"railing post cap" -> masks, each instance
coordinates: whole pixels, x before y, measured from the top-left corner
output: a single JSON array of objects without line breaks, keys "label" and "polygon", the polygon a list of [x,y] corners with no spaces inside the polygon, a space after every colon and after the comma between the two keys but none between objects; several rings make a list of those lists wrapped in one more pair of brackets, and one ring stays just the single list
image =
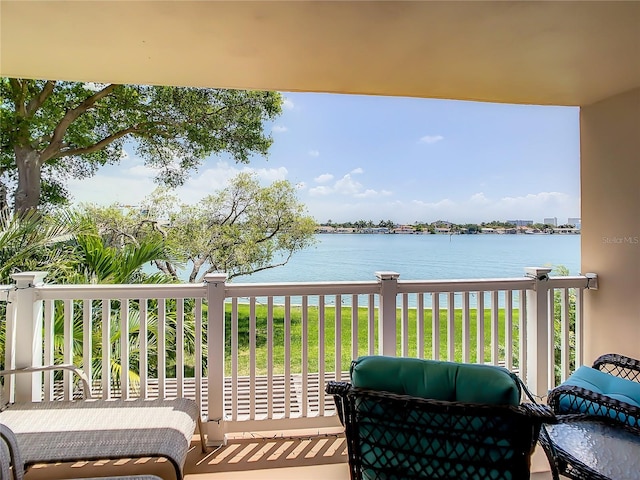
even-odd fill
[{"label": "railing post cap", "polygon": [[380,280],[397,280],[400,276],[400,274],[396,272],[390,271],[376,271],[375,273],[376,277]]},{"label": "railing post cap", "polygon": [[205,283],[224,283],[227,279],[228,275],[227,272],[215,272],[213,273],[209,273],[205,275],[204,279]]},{"label": "railing post cap", "polygon": [[16,284],[20,286],[33,286],[37,285],[42,284],[44,279],[49,272],[26,271],[28,272],[22,272],[11,274],[11,278],[16,281]]},{"label": "railing post cap", "polygon": [[526,267],[524,268],[526,276],[527,275],[531,275],[536,276],[543,274],[547,274],[551,272],[553,268],[547,267]]}]

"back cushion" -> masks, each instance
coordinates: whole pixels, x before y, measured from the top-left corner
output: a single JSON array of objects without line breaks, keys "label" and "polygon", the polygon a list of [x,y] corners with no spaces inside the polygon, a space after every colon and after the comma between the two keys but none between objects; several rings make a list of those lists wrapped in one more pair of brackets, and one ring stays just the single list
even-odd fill
[{"label": "back cushion", "polygon": [[372,356],[365,356],[357,359],[351,366],[351,382],[356,387],[364,388],[444,401],[504,405],[518,405],[520,401],[520,390],[514,375],[504,368],[486,365],[466,364],[398,357]]}]

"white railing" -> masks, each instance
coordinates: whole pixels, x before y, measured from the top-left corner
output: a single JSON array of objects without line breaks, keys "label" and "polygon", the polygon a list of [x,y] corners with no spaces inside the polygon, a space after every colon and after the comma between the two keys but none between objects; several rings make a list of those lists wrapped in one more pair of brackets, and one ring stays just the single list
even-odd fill
[{"label": "white railing", "polygon": [[[159,285],[44,285],[44,272],[15,274],[16,285],[5,288],[7,303],[5,366],[15,367],[59,363],[79,364],[94,381],[94,390],[105,398],[121,397],[190,396],[199,402],[208,421],[207,432],[212,443],[222,441],[228,432],[337,426],[332,399],[323,394],[326,380],[346,378],[350,360],[364,354],[383,354],[502,365],[519,373],[533,391],[542,396],[582,363],[583,291],[597,286],[596,276],[549,277],[550,268],[528,268],[522,278],[430,281],[402,281],[395,272],[376,272],[377,282],[346,282],[249,284],[227,283],[225,274],[210,274],[203,284]],[[66,376],[59,378],[50,373],[5,382],[10,394],[23,401],[49,400],[74,396],[74,382]]]}]

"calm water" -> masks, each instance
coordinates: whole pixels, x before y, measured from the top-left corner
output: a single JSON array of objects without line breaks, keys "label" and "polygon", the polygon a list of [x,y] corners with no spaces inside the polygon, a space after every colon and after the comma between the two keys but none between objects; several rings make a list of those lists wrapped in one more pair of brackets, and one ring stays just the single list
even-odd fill
[{"label": "calm water", "polygon": [[287,265],[248,276],[236,277],[235,282],[278,282],[356,280],[375,280],[375,271],[394,271],[400,273],[400,278],[405,280],[521,277],[526,266],[566,266],[572,275],[578,274],[580,267],[580,235],[436,235],[379,235],[357,234],[317,234],[317,244],[310,248],[295,255]]}]

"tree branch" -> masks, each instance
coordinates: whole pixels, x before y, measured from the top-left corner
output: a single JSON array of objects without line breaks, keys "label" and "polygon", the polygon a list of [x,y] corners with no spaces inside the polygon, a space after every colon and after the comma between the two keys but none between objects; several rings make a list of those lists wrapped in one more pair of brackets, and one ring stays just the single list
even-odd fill
[{"label": "tree branch", "polygon": [[65,134],[70,125],[97,102],[112,93],[119,85],[117,84],[111,84],[87,98],[75,108],[67,111],[62,119],[54,130],[53,137],[49,145],[41,154],[41,162],[43,163],[52,158],[58,158],[58,154]]},{"label": "tree branch", "polygon": [[9,78],[9,83],[13,92],[15,110],[22,118],[26,117],[26,108],[24,102],[25,93],[24,89],[24,85],[20,79],[13,78]]},{"label": "tree branch", "polygon": [[57,81],[52,81],[48,80],[38,95],[31,100],[26,107],[26,115],[31,116],[40,108],[53,91]]},{"label": "tree branch", "polygon": [[64,150],[62,149],[58,150],[58,152],[51,156],[42,160],[43,163],[49,160],[65,157],[92,153],[102,149],[111,143],[128,134],[138,132],[138,126],[134,126],[120,131],[113,134],[88,147]]}]

